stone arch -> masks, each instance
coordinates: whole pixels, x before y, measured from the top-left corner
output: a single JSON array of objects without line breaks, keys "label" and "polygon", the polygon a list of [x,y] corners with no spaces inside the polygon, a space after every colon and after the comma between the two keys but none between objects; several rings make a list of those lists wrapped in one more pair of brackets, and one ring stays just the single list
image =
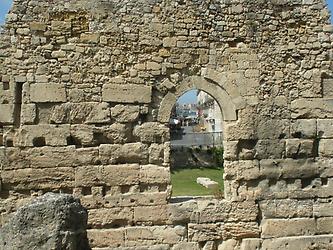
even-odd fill
[{"label": "stone arch", "polygon": [[[174,92],[170,92],[165,96],[161,102],[160,107],[158,114],[158,121],[162,123],[168,123],[171,113],[171,111],[178,98],[188,91],[194,89],[199,89],[206,92],[214,98],[217,102],[221,109],[224,121],[233,121],[237,120],[237,110],[240,106],[239,103],[244,102],[240,95],[236,97],[232,98],[227,91],[214,81],[209,81],[203,77],[199,76],[191,76],[186,78],[179,84]],[[239,100],[236,104],[234,100]]]}]

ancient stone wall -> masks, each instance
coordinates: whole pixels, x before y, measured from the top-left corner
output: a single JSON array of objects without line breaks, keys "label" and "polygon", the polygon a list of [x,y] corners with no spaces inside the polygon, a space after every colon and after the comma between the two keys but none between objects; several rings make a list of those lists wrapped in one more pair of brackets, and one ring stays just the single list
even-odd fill
[{"label": "ancient stone wall", "polygon": [[[92,248],[97,249],[219,249],[292,249],[331,249],[333,242],[333,69],[332,60],[333,28],[329,23],[329,14],[324,0],[123,0],[68,1],[62,0],[16,0],[7,20],[0,42],[0,160],[1,168],[0,205],[0,225],[4,223],[17,208],[34,197],[50,191],[74,194],[88,210],[88,237]],[[166,125],[176,99],[186,91],[195,88],[205,91],[217,100],[223,112],[225,137],[225,199],[217,200],[212,198],[170,203],[169,132]]]}]

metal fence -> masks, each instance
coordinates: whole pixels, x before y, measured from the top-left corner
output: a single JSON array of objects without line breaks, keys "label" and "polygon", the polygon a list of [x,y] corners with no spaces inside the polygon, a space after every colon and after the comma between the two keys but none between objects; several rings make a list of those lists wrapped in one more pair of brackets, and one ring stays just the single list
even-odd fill
[{"label": "metal fence", "polygon": [[175,132],[171,133],[171,146],[222,146],[223,142],[223,133],[221,132],[189,132],[185,133],[178,131],[179,132]]}]

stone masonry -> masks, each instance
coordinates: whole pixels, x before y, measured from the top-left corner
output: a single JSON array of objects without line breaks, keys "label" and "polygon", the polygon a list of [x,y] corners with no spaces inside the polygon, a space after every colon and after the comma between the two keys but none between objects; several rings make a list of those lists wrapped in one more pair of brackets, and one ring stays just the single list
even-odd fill
[{"label": "stone masonry", "polygon": [[[19,207],[27,203],[34,197],[49,192],[69,193],[80,199],[83,206],[88,209],[88,238],[92,249],[205,250],[333,249],[333,28],[329,21],[330,16],[324,0],[96,0],[16,0],[8,16],[0,41],[0,226],[4,224]],[[183,202],[170,202],[171,193],[169,159],[169,131],[167,125],[172,108],[178,97],[190,89],[200,89],[212,95],[221,107],[224,119],[225,199],[208,198]]]}]

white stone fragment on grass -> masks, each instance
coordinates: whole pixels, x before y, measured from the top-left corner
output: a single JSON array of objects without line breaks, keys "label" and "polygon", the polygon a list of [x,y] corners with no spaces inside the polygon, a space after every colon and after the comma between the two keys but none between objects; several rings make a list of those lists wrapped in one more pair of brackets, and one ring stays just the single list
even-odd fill
[{"label": "white stone fragment on grass", "polygon": [[203,177],[198,177],[197,179],[197,183],[209,189],[213,189],[218,187],[218,183],[214,181],[211,180],[211,179]]}]

